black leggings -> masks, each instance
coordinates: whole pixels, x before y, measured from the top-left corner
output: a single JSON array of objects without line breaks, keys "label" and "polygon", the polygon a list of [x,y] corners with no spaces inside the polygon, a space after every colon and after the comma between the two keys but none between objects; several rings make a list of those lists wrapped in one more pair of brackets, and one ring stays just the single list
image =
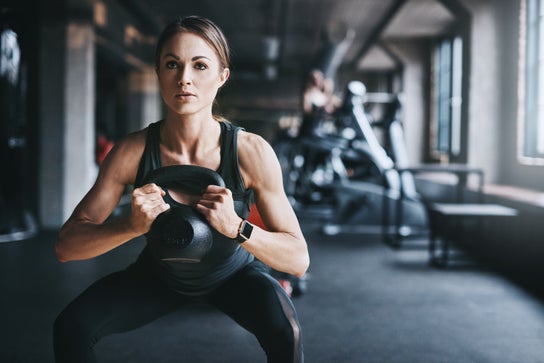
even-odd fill
[{"label": "black leggings", "polygon": [[300,325],[292,302],[278,283],[263,268],[259,261],[250,264],[235,274],[221,286],[207,295],[194,298],[175,293],[150,276],[149,272],[135,264],[126,269],[104,277],[93,284],[66,307],[57,318],[54,324],[54,350],[56,363],[67,362],[74,363],[95,362],[94,346],[102,338],[110,334],[124,332],[140,327],[195,301],[208,303],[222,311],[247,330],[255,335],[265,352],[269,362],[303,362],[303,355]]}]

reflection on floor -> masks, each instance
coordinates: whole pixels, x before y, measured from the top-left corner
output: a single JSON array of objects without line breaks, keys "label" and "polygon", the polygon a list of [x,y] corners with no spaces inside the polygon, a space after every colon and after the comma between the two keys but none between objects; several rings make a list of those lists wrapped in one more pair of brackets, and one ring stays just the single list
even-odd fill
[{"label": "reflection on floor", "polygon": [[[312,363],[399,362],[520,363],[543,362],[544,311],[542,302],[507,280],[475,263],[437,270],[428,265],[425,245],[393,250],[382,244],[376,236],[346,235],[327,237],[318,232],[318,222],[302,221],[312,258],[308,293],[294,300],[303,328],[306,361]],[[138,239],[98,258],[88,261],[61,264],[55,260],[53,248],[57,232],[49,231],[29,240],[0,244],[0,263],[2,274],[0,281],[1,337],[0,362],[52,362],[51,325],[59,310],[96,278],[123,267],[135,259],[144,242]],[[145,327],[128,333],[109,337],[97,345],[98,362],[264,362],[265,358],[254,338],[223,315],[206,307],[195,307],[165,317]]]}]

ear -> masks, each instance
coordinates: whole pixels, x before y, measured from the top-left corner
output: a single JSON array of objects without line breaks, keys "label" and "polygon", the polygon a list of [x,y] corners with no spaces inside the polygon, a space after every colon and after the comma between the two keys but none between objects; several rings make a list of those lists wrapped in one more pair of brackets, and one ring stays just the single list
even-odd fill
[{"label": "ear", "polygon": [[230,69],[228,68],[224,68],[220,75],[220,83],[219,87],[221,87],[225,84],[228,79],[230,75]]}]

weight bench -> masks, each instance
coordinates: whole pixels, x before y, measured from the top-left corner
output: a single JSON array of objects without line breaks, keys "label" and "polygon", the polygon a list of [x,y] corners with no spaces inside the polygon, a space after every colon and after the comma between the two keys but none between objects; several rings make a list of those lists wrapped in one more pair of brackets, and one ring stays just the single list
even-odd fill
[{"label": "weight bench", "polygon": [[418,201],[428,209],[430,204],[439,200],[424,197],[421,192],[417,190],[415,179],[418,174],[426,173],[437,174],[448,174],[456,177],[455,192],[450,202],[459,203],[466,203],[465,196],[467,190],[469,177],[474,176],[478,179],[477,194],[477,199],[479,203],[483,202],[484,171],[480,168],[462,164],[434,164],[412,165],[409,160],[402,122],[395,119],[388,128],[391,147],[395,163],[394,167],[398,173],[400,181],[400,194],[391,207],[387,198],[383,198],[382,231],[382,238],[385,243],[395,248],[400,248],[405,237],[428,235],[429,226],[413,226],[405,218],[405,212],[403,208],[405,200]]},{"label": "weight bench", "polygon": [[[444,267],[448,265],[450,256],[450,245],[457,239],[463,236],[466,226],[468,225],[474,228],[473,238],[482,238],[483,234],[484,223],[492,219],[496,219],[514,217],[518,215],[518,211],[515,209],[495,204],[488,204],[484,203],[476,204],[438,203],[432,203],[429,207],[430,226],[429,247],[429,261],[432,265]],[[437,240],[441,240],[441,249],[437,252]]]}]

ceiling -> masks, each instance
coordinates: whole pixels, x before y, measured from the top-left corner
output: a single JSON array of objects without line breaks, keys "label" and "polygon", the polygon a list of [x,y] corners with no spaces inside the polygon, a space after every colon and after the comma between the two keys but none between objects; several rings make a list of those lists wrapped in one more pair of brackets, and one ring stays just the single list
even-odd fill
[{"label": "ceiling", "polygon": [[[210,18],[221,27],[229,41],[233,54],[232,65],[238,77],[257,78],[264,76],[271,79],[305,71],[310,67],[317,65],[322,59],[323,50],[350,35],[354,36],[341,58],[341,66],[356,70],[365,64],[361,58],[374,55],[373,46],[378,40],[436,36],[445,31],[454,20],[453,16],[442,4],[446,0],[222,0],[177,1],[165,0],[125,0],[124,5],[145,18],[157,33],[170,20],[176,16],[196,14]],[[382,53],[376,62],[387,62]]]}]

